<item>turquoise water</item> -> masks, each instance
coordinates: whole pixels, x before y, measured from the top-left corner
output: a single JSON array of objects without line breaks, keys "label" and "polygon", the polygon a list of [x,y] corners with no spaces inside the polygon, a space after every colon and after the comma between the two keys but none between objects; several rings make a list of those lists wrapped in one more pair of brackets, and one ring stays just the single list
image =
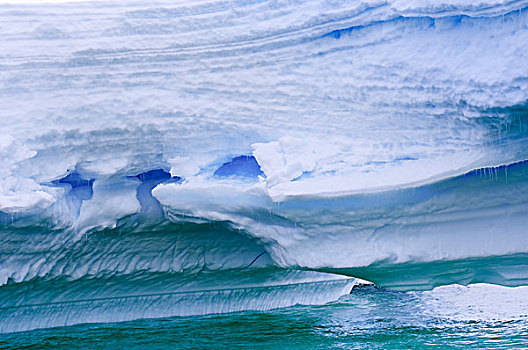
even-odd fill
[{"label": "turquoise water", "polygon": [[341,297],[338,301],[320,306],[297,306],[263,312],[246,312],[217,315],[141,320],[121,323],[87,324],[0,335],[0,349],[153,349],[248,348],[271,349],[384,349],[407,348],[482,348],[499,349],[526,348],[528,344],[528,305],[526,288],[506,288],[487,285],[476,285],[468,287],[453,286],[440,288],[430,292],[393,292],[372,287],[355,288],[351,294]]}]

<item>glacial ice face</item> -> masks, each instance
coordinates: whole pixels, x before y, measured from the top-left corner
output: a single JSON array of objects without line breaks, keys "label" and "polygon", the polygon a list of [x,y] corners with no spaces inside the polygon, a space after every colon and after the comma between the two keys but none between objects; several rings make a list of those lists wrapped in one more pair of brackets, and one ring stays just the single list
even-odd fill
[{"label": "glacial ice face", "polygon": [[[23,330],[27,315],[41,315],[32,328],[64,324],[57,311],[68,307],[73,316],[67,322],[124,320],[145,316],[145,303],[156,302],[160,310],[176,299],[140,299],[164,291],[144,287],[159,275],[175,282],[167,294],[184,291],[188,280],[205,274],[205,282],[192,292],[225,287],[242,306],[262,308],[336,299],[354,279],[324,293],[326,283],[344,275],[361,277],[395,289],[429,289],[443,284],[484,282],[511,285],[526,284],[528,244],[527,106],[528,96],[528,1],[366,1],[345,3],[307,0],[293,4],[278,2],[139,2],[32,4],[0,4],[0,52],[0,162],[0,294],[21,296],[0,305],[10,310],[8,330]],[[116,293],[113,305],[91,300],[114,282],[140,294]],[[43,309],[32,309],[33,298],[22,291],[33,286],[52,291],[41,301]],[[258,288],[237,295],[239,273],[250,271]],[[280,303],[275,292],[258,294],[281,275],[288,302]],[[222,308],[221,301],[211,303],[211,312],[241,310],[235,303]],[[104,307],[121,313],[122,318],[95,318]],[[190,314],[184,302],[168,314]],[[46,306],[55,299],[63,303],[57,310]],[[226,275],[227,285],[216,277]],[[90,289],[83,281],[93,281]]]},{"label": "glacial ice face", "polygon": [[[266,3],[232,5],[238,10],[231,13],[222,1],[207,4],[117,3],[110,5],[3,5],[1,80],[4,82],[0,101],[4,107],[2,122],[2,211],[9,212],[46,208],[62,194],[42,184],[63,177],[69,169],[76,169],[83,177],[99,179],[116,175],[127,176],[158,168],[174,168],[173,174],[187,178],[221,165],[231,156],[254,153],[267,178],[271,195],[280,201],[283,195],[313,193],[317,187],[325,193],[395,186],[445,177],[480,167],[524,159],[522,147],[489,147],[489,126],[479,120],[483,109],[518,105],[526,100],[526,16],[524,2],[469,4],[462,2],[432,4],[372,1],[349,4],[304,2],[293,5]],[[62,14],[71,20],[60,20]]]}]

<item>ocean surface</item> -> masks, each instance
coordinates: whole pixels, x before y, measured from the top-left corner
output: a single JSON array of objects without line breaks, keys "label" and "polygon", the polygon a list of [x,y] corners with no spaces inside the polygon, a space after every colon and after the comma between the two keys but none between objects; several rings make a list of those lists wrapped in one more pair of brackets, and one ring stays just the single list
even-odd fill
[{"label": "ocean surface", "polygon": [[508,288],[485,285],[474,285],[470,287],[454,286],[439,288],[431,292],[393,292],[369,286],[357,287],[351,294],[342,296],[338,300],[322,306],[296,306],[262,312],[242,312],[228,314],[141,320],[119,323],[87,324],[0,335],[0,349],[199,349],[207,348],[306,349],[425,349],[433,348],[452,349],[526,349],[528,342],[528,307],[526,302],[528,287]]},{"label": "ocean surface", "polygon": [[307,348],[528,348],[528,0],[373,0],[351,1],[316,0],[100,1],[12,1],[0,1],[0,348]]}]

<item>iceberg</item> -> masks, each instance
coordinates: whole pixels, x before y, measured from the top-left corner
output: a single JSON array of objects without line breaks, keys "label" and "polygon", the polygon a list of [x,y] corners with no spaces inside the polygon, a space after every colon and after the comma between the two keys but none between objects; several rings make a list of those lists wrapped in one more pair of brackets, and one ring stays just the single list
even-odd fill
[{"label": "iceberg", "polygon": [[361,1],[347,3],[305,0],[295,3],[217,1],[76,3],[0,3],[0,105],[0,288],[0,333],[89,322],[113,322],[144,318],[268,309],[299,304],[322,304],[346,294],[362,279],[393,290],[429,290],[442,285],[485,283],[514,286],[528,284],[528,1]]}]

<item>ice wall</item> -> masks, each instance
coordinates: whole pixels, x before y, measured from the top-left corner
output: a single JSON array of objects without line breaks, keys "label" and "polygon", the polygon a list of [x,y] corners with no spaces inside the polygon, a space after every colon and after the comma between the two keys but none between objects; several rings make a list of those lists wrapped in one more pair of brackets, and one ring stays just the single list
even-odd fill
[{"label": "ice wall", "polygon": [[[343,3],[331,1],[221,1],[143,2],[0,3],[0,280],[0,294],[14,296],[1,304],[0,318],[10,318],[4,331],[23,330],[28,318],[40,317],[32,327],[131,319],[147,315],[145,305],[152,303],[162,311],[167,304],[177,303],[166,315],[257,309],[332,300],[348,289],[350,278],[332,288],[337,275],[357,276],[394,289],[430,289],[441,284],[486,282],[510,285],[527,284],[528,156],[528,1],[364,1]],[[172,294],[191,291],[202,298],[203,311],[189,310],[193,298],[176,302]],[[108,297],[116,302],[100,303],[93,298],[113,283],[130,288]],[[247,270],[255,277],[255,285],[236,293],[238,274]],[[287,272],[278,290],[272,288],[274,278],[266,279],[268,268]],[[174,281],[173,288],[146,287],[157,275]],[[195,288],[188,288],[187,280],[204,275],[216,277]],[[31,288],[54,291],[40,301],[32,300]],[[228,288],[223,302],[205,290]]]}]

